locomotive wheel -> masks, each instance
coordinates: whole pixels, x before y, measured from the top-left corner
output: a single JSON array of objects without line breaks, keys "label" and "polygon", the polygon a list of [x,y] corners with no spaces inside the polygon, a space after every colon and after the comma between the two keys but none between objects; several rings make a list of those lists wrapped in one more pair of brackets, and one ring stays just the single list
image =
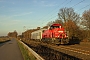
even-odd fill
[{"label": "locomotive wheel", "polygon": [[68,44],[69,42],[69,40],[67,39],[61,39],[61,44]]},{"label": "locomotive wheel", "polygon": [[55,43],[55,38],[52,38],[51,41],[51,43]]},{"label": "locomotive wheel", "polygon": [[56,45],[59,45],[60,43],[60,39],[52,38],[51,42]]}]

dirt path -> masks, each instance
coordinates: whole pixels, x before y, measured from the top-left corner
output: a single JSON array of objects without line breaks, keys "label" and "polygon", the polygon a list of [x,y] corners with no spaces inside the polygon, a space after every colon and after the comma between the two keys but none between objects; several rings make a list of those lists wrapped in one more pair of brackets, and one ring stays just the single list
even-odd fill
[{"label": "dirt path", "polygon": [[20,50],[16,40],[14,39],[10,40],[10,41],[0,44],[0,60],[25,60],[23,58]]}]

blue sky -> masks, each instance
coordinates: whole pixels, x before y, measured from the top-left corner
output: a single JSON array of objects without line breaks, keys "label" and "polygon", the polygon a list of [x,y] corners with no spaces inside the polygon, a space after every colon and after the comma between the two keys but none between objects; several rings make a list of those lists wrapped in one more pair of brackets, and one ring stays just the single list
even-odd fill
[{"label": "blue sky", "polygon": [[[13,32],[15,30],[20,34],[24,31],[28,29],[30,29],[35,28],[39,26],[41,27],[45,26],[48,22],[56,20],[58,17],[58,13],[60,8],[67,7],[72,7],[75,11],[77,13],[81,15],[84,11],[90,9],[90,4],[90,0],[0,0],[0,36],[7,35],[8,32]],[[88,4],[89,6],[87,6]],[[82,3],[79,3],[80,2]]]}]

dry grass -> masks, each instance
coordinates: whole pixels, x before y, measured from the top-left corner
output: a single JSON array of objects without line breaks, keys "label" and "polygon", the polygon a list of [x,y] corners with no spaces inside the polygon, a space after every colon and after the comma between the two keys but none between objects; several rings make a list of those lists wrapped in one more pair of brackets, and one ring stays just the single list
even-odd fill
[{"label": "dry grass", "polygon": [[0,43],[1,43],[5,42],[9,40],[10,39],[6,37],[2,37],[1,39],[0,37]]},{"label": "dry grass", "polygon": [[88,46],[90,46],[90,42],[80,42],[80,45],[83,45],[87,47]]}]

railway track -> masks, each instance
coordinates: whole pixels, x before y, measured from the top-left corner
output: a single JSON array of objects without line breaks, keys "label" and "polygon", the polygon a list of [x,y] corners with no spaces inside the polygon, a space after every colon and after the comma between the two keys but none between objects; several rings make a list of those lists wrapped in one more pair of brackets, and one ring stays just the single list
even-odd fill
[{"label": "railway track", "polygon": [[62,52],[71,56],[72,56],[85,60],[90,60],[90,50],[89,46],[86,45],[86,46],[76,44],[74,45],[58,45],[60,46],[54,45],[50,45],[49,43],[48,47],[58,51]]},{"label": "railway track", "polygon": [[75,52],[81,54],[83,54],[89,56],[90,56],[90,51],[88,50],[83,50],[79,48],[74,48],[65,46],[61,46],[58,48],[63,49],[68,51]]},{"label": "railway track", "polygon": [[[59,45],[58,47],[57,45],[53,45],[53,44],[47,44],[48,43],[34,42],[34,41],[29,42],[30,45],[34,46],[34,49],[38,50],[37,49],[40,50],[37,52],[41,54],[44,54],[44,56],[47,56],[47,54],[51,54],[51,55],[48,55],[48,57],[51,56],[53,53],[56,54],[55,56],[57,56],[58,55],[59,59],[61,55],[59,55],[60,53],[57,54],[57,52],[65,53],[64,54],[78,58],[78,60],[90,60],[90,49],[89,46],[86,45],[86,46],[83,46],[83,45]],[[50,58],[46,60],[49,60]],[[55,59],[58,60],[58,58]],[[61,60],[63,60],[62,58]],[[35,44],[35,45],[32,44]],[[57,51],[57,52],[54,51]],[[40,55],[43,56],[43,55]],[[37,45],[39,45],[37,46]],[[53,51],[51,52],[51,51]],[[42,51],[43,50],[43,51]],[[40,52],[41,52],[41,53]],[[45,55],[46,54],[46,55]],[[53,57],[53,56],[52,56]],[[69,57],[70,58],[70,57]],[[74,59],[73,60],[74,60]]]},{"label": "railway track", "polygon": [[[53,46],[54,49],[69,55],[72,56],[79,58],[83,60],[90,60],[90,48],[89,47],[85,47],[78,45],[74,45],[64,46],[60,45],[62,46]],[[89,49],[86,49],[87,48]]]}]

